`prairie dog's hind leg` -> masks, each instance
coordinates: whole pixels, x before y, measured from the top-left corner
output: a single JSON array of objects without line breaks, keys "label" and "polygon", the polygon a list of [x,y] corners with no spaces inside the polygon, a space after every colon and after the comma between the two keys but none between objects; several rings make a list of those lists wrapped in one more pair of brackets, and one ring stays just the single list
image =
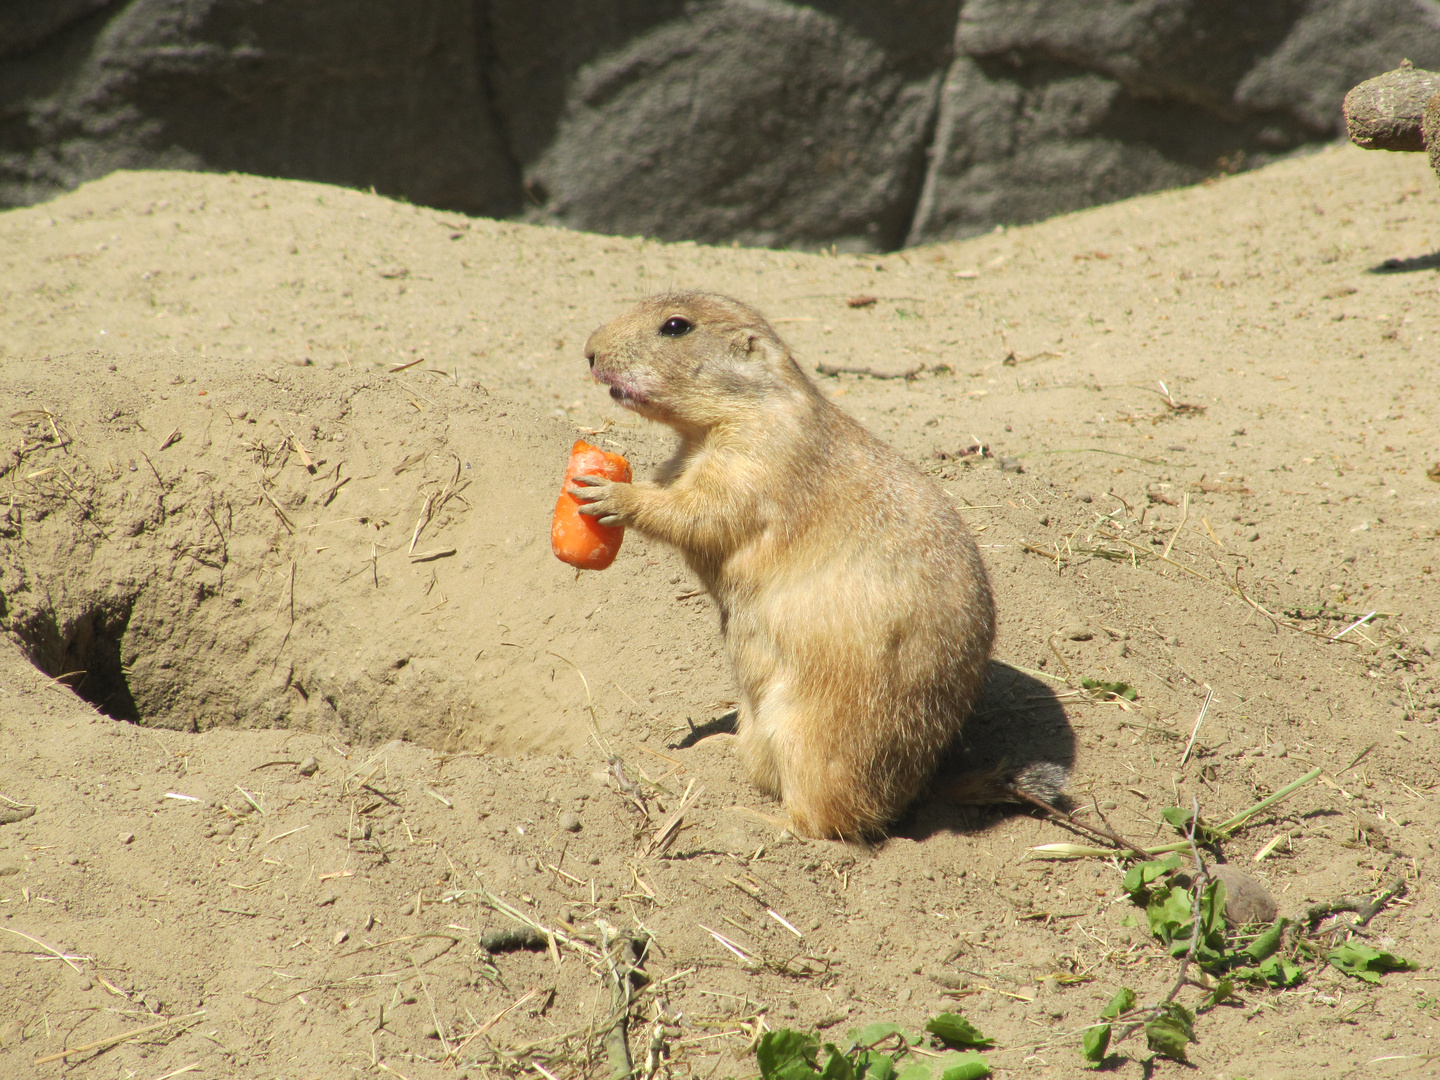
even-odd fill
[{"label": "prairie dog's hind leg", "polygon": [[758,721],[755,711],[747,700],[739,706],[736,730],[737,740],[736,749],[741,761],[753,783],[763,792],[778,800],[783,798],[782,778],[783,770],[771,725]]}]

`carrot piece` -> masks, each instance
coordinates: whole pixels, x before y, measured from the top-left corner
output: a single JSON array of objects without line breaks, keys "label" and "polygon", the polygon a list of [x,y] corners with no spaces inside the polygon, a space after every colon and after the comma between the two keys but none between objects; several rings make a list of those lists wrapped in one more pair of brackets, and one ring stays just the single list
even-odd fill
[{"label": "carrot piece", "polygon": [[606,526],[599,524],[595,517],[579,513],[582,503],[567,491],[576,475],[599,475],[616,482],[631,483],[632,475],[628,462],[620,455],[603,451],[581,440],[577,440],[572,448],[562,484],[562,491],[554,510],[551,533],[552,549],[557,558],[577,568],[599,570],[611,565],[619,551],[625,531],[623,526]]}]

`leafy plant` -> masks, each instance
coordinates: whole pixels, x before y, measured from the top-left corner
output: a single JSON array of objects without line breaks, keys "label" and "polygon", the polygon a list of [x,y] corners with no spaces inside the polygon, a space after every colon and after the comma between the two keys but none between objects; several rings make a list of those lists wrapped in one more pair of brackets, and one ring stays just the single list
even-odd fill
[{"label": "leafy plant", "polygon": [[[763,1080],[978,1080],[991,1074],[986,1058],[972,1051],[962,1052],[951,1051],[932,1056],[921,1057],[910,1050],[922,1040],[894,1023],[878,1022],[847,1032],[848,1046],[842,1050],[836,1043],[822,1041],[813,1034],[786,1029],[767,1032],[757,1044],[756,1058]],[[944,1013],[928,1021],[925,1029],[946,1046],[986,1047],[993,1043],[958,1013]]]},{"label": "leafy plant", "polygon": [[1134,701],[1138,698],[1138,692],[1128,683],[1117,681],[1105,681],[1082,677],[1080,683],[1083,689],[1099,691],[1103,697],[1111,697]]},{"label": "leafy plant", "polygon": [[1418,965],[1394,954],[1377,950],[1362,942],[1353,940],[1344,943],[1331,950],[1326,956],[1327,961],[1345,974],[1373,983],[1380,983],[1380,973],[1397,970],[1415,970]]},{"label": "leafy plant", "polygon": [[926,1022],[926,1031],[934,1035],[948,1046],[985,1048],[993,1045],[993,1041],[982,1034],[969,1022],[956,1013],[943,1013]]}]

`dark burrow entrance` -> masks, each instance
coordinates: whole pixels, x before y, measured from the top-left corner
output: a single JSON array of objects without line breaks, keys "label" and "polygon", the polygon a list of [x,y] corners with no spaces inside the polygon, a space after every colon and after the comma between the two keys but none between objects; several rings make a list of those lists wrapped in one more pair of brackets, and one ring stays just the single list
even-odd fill
[{"label": "dark burrow entrance", "polygon": [[142,719],[130,690],[121,658],[121,647],[131,613],[131,602],[96,606],[63,627],[58,625],[52,612],[34,619],[29,624],[12,628],[30,659],[40,671],[69,687],[108,717],[134,722]]}]

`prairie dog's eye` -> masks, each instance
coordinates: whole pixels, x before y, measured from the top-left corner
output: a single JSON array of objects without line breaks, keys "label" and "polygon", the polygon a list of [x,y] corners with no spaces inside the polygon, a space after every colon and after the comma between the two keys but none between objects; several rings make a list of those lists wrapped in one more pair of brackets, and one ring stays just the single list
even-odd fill
[{"label": "prairie dog's eye", "polygon": [[678,337],[686,334],[694,328],[694,324],[681,316],[672,316],[663,323],[658,331],[664,336]]}]

